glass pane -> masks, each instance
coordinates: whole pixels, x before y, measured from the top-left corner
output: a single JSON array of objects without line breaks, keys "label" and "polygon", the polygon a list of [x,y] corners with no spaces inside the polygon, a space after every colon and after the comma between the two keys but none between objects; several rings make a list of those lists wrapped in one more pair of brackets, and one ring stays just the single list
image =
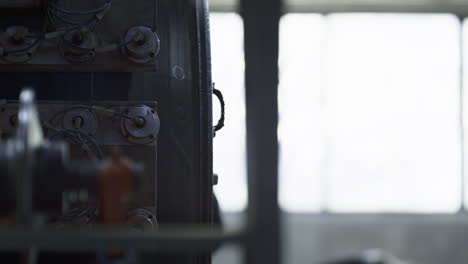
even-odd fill
[{"label": "glass pane", "polygon": [[280,170],[280,203],[283,209],[289,211],[316,211],[321,208],[322,184],[321,177],[323,166],[323,153],[321,117],[321,80],[323,59],[325,20],[321,15],[312,15],[290,14],[281,19],[280,64],[279,110]]},{"label": "glass pane", "polygon": [[459,92],[459,24],[455,17],[447,15],[334,15],[329,18],[329,31],[326,85],[326,122],[329,147],[327,151],[330,193],[329,208],[336,211],[399,211],[444,212],[458,210],[460,201],[460,167]]},{"label": "glass pane", "polygon": [[[220,14],[211,14],[212,61],[213,79],[217,88],[222,91],[226,101],[226,125],[222,130],[218,132],[214,141],[214,172],[219,175],[219,183],[214,189],[222,209],[226,211],[238,211],[245,208],[247,201],[245,150],[245,111],[244,88],[244,63],[243,40],[243,22],[239,15],[230,13]],[[214,112],[214,123],[218,120],[220,111],[218,102],[213,98]]]},{"label": "glass pane", "polygon": [[281,143],[281,204],[285,209],[295,211],[314,211],[320,208],[338,212],[453,212],[459,208],[461,187],[459,60],[459,23],[455,17],[448,15],[345,14],[323,17],[311,14],[299,15],[286,15],[281,24],[281,45],[280,126],[279,131]]}]

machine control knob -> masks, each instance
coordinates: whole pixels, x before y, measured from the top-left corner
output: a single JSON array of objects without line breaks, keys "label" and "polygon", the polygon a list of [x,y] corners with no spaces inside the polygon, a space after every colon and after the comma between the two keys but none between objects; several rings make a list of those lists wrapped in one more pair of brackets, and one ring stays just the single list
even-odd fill
[{"label": "machine control knob", "polygon": [[121,129],[123,136],[127,138],[131,142],[137,144],[147,144],[153,142],[156,138],[159,131],[160,125],[160,121],[158,116],[155,111],[151,108],[147,106],[139,106],[127,109],[126,114],[128,118],[122,119]]},{"label": "machine control knob", "polygon": [[156,33],[151,30],[150,28],[142,26],[136,26],[129,29],[124,38],[124,43],[129,43],[122,47],[122,52],[126,55],[128,59],[136,63],[141,64],[148,64],[154,62],[156,56],[159,52],[160,48],[160,41]]},{"label": "machine control knob", "polygon": [[62,125],[64,129],[78,130],[78,131],[82,132],[87,135],[95,135],[98,127],[98,123],[97,118],[94,113],[89,110],[85,109],[77,109],[66,112],[63,118]]},{"label": "machine control knob", "polygon": [[25,63],[31,59],[34,53],[39,45],[40,40],[36,38],[32,37],[31,38],[32,34],[29,29],[23,26],[10,26],[0,35],[0,39],[1,55],[3,62],[8,63],[18,64]]},{"label": "machine control knob", "polygon": [[64,35],[61,41],[59,46],[62,56],[69,62],[73,64],[81,64],[88,63],[92,62],[96,54],[95,50],[96,42],[96,38],[93,32],[87,29],[76,29],[68,32]]}]

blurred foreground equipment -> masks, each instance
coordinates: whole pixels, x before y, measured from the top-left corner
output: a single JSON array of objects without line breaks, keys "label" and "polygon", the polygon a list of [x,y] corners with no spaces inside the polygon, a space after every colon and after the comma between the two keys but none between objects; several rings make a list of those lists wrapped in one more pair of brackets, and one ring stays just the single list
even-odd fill
[{"label": "blurred foreground equipment", "polygon": [[[59,111],[62,117],[55,111],[50,121],[44,122],[45,131],[51,130],[50,136],[54,141],[47,140],[43,134],[43,129],[34,99],[34,93],[30,90],[26,90],[21,93],[18,109],[14,109],[16,104],[3,105],[0,121],[11,120],[11,128],[2,127],[3,137],[11,137],[0,145],[0,169],[3,176],[0,181],[2,200],[0,204],[1,214],[10,217],[16,211],[19,222],[29,223],[36,213],[42,213],[50,218],[75,223],[87,218],[85,223],[90,224],[99,212],[102,223],[124,223],[131,214],[126,211],[144,210],[144,206],[138,207],[138,202],[132,201],[141,190],[138,185],[149,183],[144,180],[142,168],[121,157],[114,148],[112,158],[105,160],[99,146],[91,136],[96,132],[97,121],[93,119],[93,114],[85,106],[69,108],[65,111]],[[152,120],[156,115],[134,117],[129,113],[130,124],[126,118],[118,123],[137,134],[140,129],[146,129],[146,123],[156,122],[148,133],[154,138],[159,128],[159,120]],[[150,188],[151,197],[148,198],[147,207],[154,206],[154,188]],[[75,145],[70,149],[65,142],[55,140],[68,140]],[[113,110],[95,107],[99,111],[106,111],[114,114]],[[57,110],[53,105],[47,104],[46,110]],[[55,119],[60,119],[61,126],[53,126]],[[154,209],[147,209],[149,215],[153,218]],[[75,156],[72,163],[69,156]],[[118,137],[112,141],[116,145]],[[89,154],[92,158],[85,159]]]},{"label": "blurred foreground equipment", "polygon": [[[11,224],[24,226],[51,225],[59,229],[92,225],[96,217],[101,225],[124,226],[128,225],[133,230],[147,231],[156,228],[155,218],[151,212],[142,208],[129,210],[132,198],[131,193],[138,191],[141,181],[141,167],[124,158],[117,148],[113,150],[111,159],[99,161],[84,161],[72,163],[69,159],[69,150],[67,145],[62,142],[52,142],[44,138],[43,131],[34,99],[34,94],[32,90],[25,90],[21,93],[17,118],[17,128],[16,135],[0,144],[0,193],[2,200],[0,207],[4,222]],[[75,200],[75,207],[69,208],[64,208],[64,198],[69,190],[87,194],[79,201],[85,208],[81,208]],[[35,256],[29,251],[25,256],[30,260]]]}]

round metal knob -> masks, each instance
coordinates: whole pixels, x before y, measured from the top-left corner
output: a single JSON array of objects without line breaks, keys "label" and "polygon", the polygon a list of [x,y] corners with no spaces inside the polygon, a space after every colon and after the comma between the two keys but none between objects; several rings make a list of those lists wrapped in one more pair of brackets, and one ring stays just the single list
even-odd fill
[{"label": "round metal knob", "polygon": [[159,52],[160,46],[160,41],[157,35],[150,28],[142,26],[137,26],[129,29],[124,38],[124,43],[129,43],[123,46],[123,52],[128,58],[130,60],[136,63],[142,64],[146,64],[154,62],[156,56]]},{"label": "round metal knob", "polygon": [[123,136],[127,138],[131,142],[137,144],[145,144],[150,143],[155,140],[160,128],[160,122],[159,118],[152,108],[146,106],[141,106],[128,109],[126,115],[130,118],[123,119],[121,124],[122,132]]},{"label": "round metal knob", "polygon": [[94,59],[95,55],[95,51],[96,41],[94,33],[88,30],[84,29],[75,29],[77,30],[72,30],[66,33],[63,37],[59,47],[62,55],[67,61],[74,64],[78,64],[89,63]]},{"label": "round metal knob", "polygon": [[140,232],[148,231],[152,231],[157,229],[157,222],[155,217],[149,210],[141,208],[130,211],[129,213],[127,221],[127,225],[132,229],[136,231],[142,231]]},{"label": "round metal knob", "polygon": [[38,46],[39,40],[34,38],[28,37],[31,33],[27,27],[21,26],[11,26],[6,29],[0,36],[0,45],[4,51],[10,51],[10,53],[6,53],[1,59],[6,63],[17,63],[15,64],[25,63],[31,59]]}]

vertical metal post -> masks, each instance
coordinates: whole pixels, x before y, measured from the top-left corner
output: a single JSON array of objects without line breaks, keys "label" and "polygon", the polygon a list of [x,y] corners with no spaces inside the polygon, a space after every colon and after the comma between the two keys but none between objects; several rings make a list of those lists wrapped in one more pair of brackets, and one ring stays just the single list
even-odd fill
[{"label": "vertical metal post", "polygon": [[264,263],[273,264],[279,263],[281,258],[280,245],[280,213],[278,205],[278,141],[277,136],[278,114],[278,64],[279,42],[279,20],[281,16],[281,0],[241,0],[241,13],[244,19],[246,76],[246,103],[247,151],[249,204],[248,211],[248,231],[246,255],[246,262],[254,264]]},{"label": "vertical metal post", "polygon": [[460,25],[459,30],[459,56],[460,60],[459,65],[459,88],[460,94],[459,92],[460,99],[459,97],[460,111],[459,115],[460,121],[460,139],[461,167],[461,201],[460,212],[465,212],[466,210],[465,197],[466,193],[465,166],[465,140],[464,133],[465,135],[464,108],[464,34],[463,27],[464,17],[462,16],[458,16]]}]

